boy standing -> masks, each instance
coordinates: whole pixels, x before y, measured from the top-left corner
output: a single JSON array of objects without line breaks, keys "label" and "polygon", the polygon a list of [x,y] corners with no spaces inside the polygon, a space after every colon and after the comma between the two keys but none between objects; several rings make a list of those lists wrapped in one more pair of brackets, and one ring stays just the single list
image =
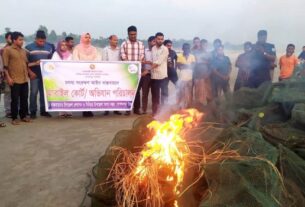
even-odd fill
[{"label": "boy standing", "polygon": [[18,126],[19,122],[17,119],[18,113],[19,111],[20,118],[22,122],[30,122],[30,120],[26,117],[28,109],[28,63],[26,51],[22,48],[24,40],[23,34],[19,32],[12,32],[12,40],[13,42],[12,46],[6,48],[3,52],[3,63],[5,71],[5,75],[8,83],[11,89],[11,102],[12,124]]}]

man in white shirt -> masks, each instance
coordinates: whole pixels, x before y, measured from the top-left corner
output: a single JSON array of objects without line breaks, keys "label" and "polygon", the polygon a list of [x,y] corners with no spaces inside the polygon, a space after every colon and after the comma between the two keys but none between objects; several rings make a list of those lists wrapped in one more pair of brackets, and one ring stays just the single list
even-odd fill
[{"label": "man in white shirt", "polygon": [[158,32],[155,36],[156,40],[156,44],[152,49],[152,54],[153,64],[151,70],[152,95],[152,107],[153,115],[155,115],[158,111],[160,107],[160,92],[161,94],[161,104],[163,105],[168,97],[168,84],[167,64],[167,60],[169,53],[168,49],[167,47],[163,45],[164,40],[164,36],[163,33]]},{"label": "man in white shirt", "polygon": [[103,61],[120,61],[120,48],[118,46],[118,37],[116,35],[112,35],[108,38],[109,40],[109,46],[108,46],[103,49],[102,58],[103,56]]},{"label": "man in white shirt", "polygon": [[[102,56],[103,61],[119,61],[121,60],[120,55],[120,48],[118,46],[118,37],[116,35],[112,35],[108,38],[109,40],[109,46],[108,46],[103,49]],[[121,112],[117,111],[114,111],[114,114],[119,115],[121,115]],[[109,111],[105,111],[104,114],[105,116],[109,115]]]}]

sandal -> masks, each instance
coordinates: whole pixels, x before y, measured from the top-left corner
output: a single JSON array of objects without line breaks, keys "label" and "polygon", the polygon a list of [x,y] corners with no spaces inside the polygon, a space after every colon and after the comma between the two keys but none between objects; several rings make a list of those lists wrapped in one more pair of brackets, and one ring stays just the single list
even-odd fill
[{"label": "sandal", "polygon": [[20,125],[20,122],[16,119],[14,121],[13,119],[11,123],[13,124],[11,125]]},{"label": "sandal", "polygon": [[25,122],[28,123],[32,121],[30,119],[25,117],[26,118],[21,119],[22,122]]},{"label": "sandal", "polygon": [[6,124],[3,122],[0,123],[0,128],[6,127]]}]

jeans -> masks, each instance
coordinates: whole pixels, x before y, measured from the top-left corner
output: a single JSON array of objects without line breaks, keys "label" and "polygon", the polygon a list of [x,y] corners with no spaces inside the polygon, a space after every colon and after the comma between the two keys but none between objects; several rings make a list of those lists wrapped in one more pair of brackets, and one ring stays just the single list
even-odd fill
[{"label": "jeans", "polygon": [[43,85],[42,78],[37,78],[35,79],[30,81],[30,110],[31,114],[36,114],[37,110],[37,96],[39,90],[40,108],[40,112],[45,112],[45,108],[44,95]]},{"label": "jeans", "polygon": [[4,95],[4,104],[5,112],[6,114],[10,114],[11,112],[11,103],[10,105],[11,101],[11,96],[10,92],[5,92]]},{"label": "jeans", "polygon": [[[11,109],[12,119],[14,120],[18,118],[18,112],[21,119],[22,119],[26,117],[28,110],[28,83],[18,84],[15,83],[12,87],[11,85]],[[18,106],[19,104],[20,102],[20,106]]]},{"label": "jeans", "polygon": [[11,112],[11,92],[10,87],[5,80],[4,98],[4,106],[5,112],[6,114],[10,114]]},{"label": "jeans", "polygon": [[153,114],[156,114],[158,112],[160,105],[160,93],[161,95],[161,105],[165,104],[167,102],[168,96],[168,78],[165,78],[160,80],[156,79],[152,79],[151,82],[152,100],[152,110]]}]

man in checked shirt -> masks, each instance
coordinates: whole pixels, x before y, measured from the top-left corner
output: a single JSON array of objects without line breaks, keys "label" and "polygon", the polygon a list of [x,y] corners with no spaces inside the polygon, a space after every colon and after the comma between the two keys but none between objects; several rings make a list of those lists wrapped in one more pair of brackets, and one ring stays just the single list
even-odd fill
[{"label": "man in checked shirt", "polygon": [[[127,28],[128,34],[128,39],[123,42],[121,46],[121,59],[124,61],[138,61],[142,62],[144,59],[144,46],[143,42],[137,40],[137,29],[135,26],[131,26]],[[140,108],[141,105],[140,100],[140,89],[138,88],[135,99],[134,103],[134,107],[133,110],[134,114],[141,115]],[[125,115],[130,115],[130,111],[126,111]]]}]

